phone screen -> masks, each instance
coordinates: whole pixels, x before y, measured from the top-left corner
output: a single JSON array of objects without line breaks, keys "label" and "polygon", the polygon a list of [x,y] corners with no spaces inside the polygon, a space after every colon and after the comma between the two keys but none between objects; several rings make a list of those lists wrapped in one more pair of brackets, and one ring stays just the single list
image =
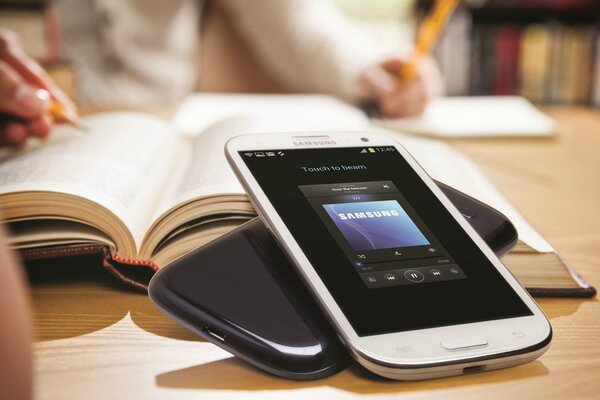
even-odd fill
[{"label": "phone screen", "polygon": [[342,250],[368,288],[376,288],[424,283],[467,278],[464,273],[414,210],[391,181],[373,181],[369,182],[335,183],[331,184],[303,185],[298,187],[311,205],[337,244]]},{"label": "phone screen", "polygon": [[239,152],[242,158],[357,333],[362,336],[529,315],[530,310],[397,150],[391,146],[315,149],[281,149]]}]

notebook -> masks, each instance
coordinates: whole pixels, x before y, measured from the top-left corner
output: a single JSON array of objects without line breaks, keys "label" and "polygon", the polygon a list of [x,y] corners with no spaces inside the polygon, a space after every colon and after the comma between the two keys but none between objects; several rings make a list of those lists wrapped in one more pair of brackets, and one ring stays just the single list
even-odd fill
[{"label": "notebook", "polygon": [[432,100],[420,116],[395,119],[384,119],[376,120],[376,124],[383,127],[403,132],[447,138],[482,137],[499,137],[503,136],[518,137],[546,137],[555,135],[557,131],[557,126],[555,122],[536,108],[525,98],[517,96],[479,96],[477,97],[444,97]]}]

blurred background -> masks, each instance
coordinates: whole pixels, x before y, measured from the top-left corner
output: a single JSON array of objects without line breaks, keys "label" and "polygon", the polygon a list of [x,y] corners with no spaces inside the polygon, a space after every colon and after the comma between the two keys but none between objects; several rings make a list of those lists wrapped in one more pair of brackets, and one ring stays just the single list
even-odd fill
[{"label": "blurred background", "polygon": [[[600,106],[600,0],[479,0],[462,3],[452,17],[434,53],[445,78],[447,95],[501,95],[520,94],[538,104],[578,104]],[[247,48],[231,27],[225,12],[219,8],[218,1],[211,1],[202,17],[207,22],[203,24],[201,65],[202,73],[198,86],[198,90],[233,92],[285,92],[286,88],[269,75]],[[61,46],[60,16],[55,2],[38,0],[0,0],[0,26],[17,32],[26,51],[42,62],[61,87],[74,98],[78,98],[78,87],[83,84],[77,66],[65,55]],[[433,0],[334,0],[335,4],[363,30],[390,49],[404,47],[413,40],[418,24],[432,4]],[[245,72],[241,75],[233,69],[243,62]]]}]

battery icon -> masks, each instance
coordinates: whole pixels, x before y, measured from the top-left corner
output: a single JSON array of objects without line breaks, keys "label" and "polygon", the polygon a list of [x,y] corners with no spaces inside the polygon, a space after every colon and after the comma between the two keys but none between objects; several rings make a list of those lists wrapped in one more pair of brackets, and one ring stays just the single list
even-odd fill
[{"label": "battery icon", "polygon": [[374,153],[377,151],[373,148],[368,148],[368,150],[370,153]]}]

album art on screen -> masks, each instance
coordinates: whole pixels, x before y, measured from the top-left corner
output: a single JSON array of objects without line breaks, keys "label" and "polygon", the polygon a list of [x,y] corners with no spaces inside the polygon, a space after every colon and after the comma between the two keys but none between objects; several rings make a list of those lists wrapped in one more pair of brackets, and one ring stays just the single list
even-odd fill
[{"label": "album art on screen", "polygon": [[346,240],[355,251],[372,250],[426,245],[431,244],[396,200],[327,204],[322,205]]}]

